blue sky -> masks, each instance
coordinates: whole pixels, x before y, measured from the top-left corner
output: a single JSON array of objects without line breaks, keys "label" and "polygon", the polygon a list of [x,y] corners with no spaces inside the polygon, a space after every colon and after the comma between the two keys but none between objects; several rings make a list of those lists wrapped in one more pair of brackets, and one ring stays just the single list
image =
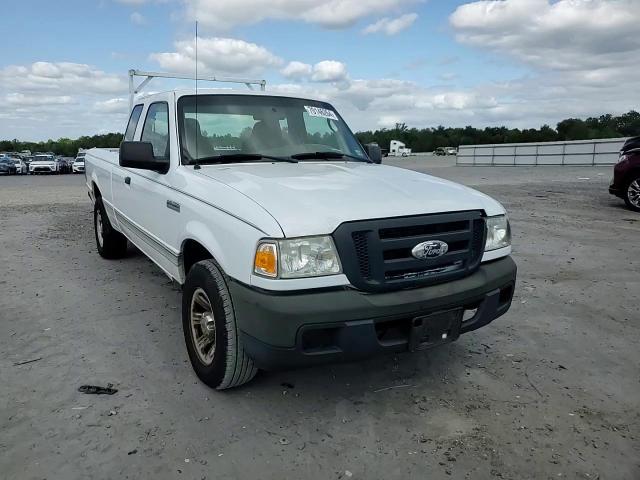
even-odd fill
[{"label": "blue sky", "polygon": [[[618,113],[639,107],[628,59],[640,59],[640,43],[634,27],[640,19],[640,2],[632,0],[489,0],[484,2],[400,0],[156,0],[47,1],[16,2],[5,14],[3,24],[4,40],[0,45],[0,138],[44,139],[120,130],[126,116],[126,70],[133,68],[191,73],[196,65],[191,51],[196,17],[200,27],[200,72],[266,78],[270,89],[315,95],[332,101],[354,129],[389,127],[398,121],[419,127],[443,125],[501,125],[534,127],[572,116]],[[177,86],[176,82],[155,82],[148,88],[156,90]]]},{"label": "blue sky", "polygon": [[[471,85],[480,80],[498,80],[507,75],[516,76],[523,69],[509,61],[499,61],[486,68],[494,59],[494,55],[456,43],[447,18],[462,1],[418,2],[408,9],[419,15],[412,27],[394,36],[378,35],[362,35],[361,30],[368,22],[363,20],[355,24],[353,28],[329,30],[308,23],[272,20],[235,29],[232,36],[264,46],[283,58],[300,59],[313,63],[330,57],[347,63],[352,74],[365,78],[391,77],[434,84],[443,82],[439,75],[457,74],[456,84]],[[6,64],[21,64],[39,61],[70,61],[97,65],[106,71],[125,72],[130,68],[157,69],[158,65],[148,59],[149,52],[170,51],[175,39],[194,36],[194,21],[179,21],[180,7],[171,2],[156,3],[146,2],[136,5],[105,0],[95,2],[78,0],[55,2],[39,0],[16,4],[10,15],[16,21],[9,21],[3,27],[8,38],[28,38],[29,42],[12,49],[12,42],[0,46],[1,57]],[[144,25],[136,25],[131,20],[132,13],[138,13],[144,17]],[[217,34],[216,29],[200,25],[200,35]],[[45,21],[19,21],[32,17],[35,9]],[[269,80],[282,80],[274,71]],[[463,75],[468,71],[475,71],[474,75]]]}]

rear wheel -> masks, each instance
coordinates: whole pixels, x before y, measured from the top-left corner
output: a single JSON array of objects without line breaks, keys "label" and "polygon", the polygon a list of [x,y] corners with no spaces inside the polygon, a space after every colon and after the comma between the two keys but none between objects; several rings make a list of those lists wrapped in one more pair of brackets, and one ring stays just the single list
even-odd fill
[{"label": "rear wheel", "polygon": [[624,198],[625,202],[629,208],[635,211],[640,211],[640,175],[637,175],[629,181],[625,190]]},{"label": "rear wheel", "polygon": [[197,263],[190,269],[183,288],[182,307],[183,328],[188,354],[195,373],[208,386],[221,390],[241,385],[251,380],[257,372],[252,360],[245,354],[240,338],[231,298],[224,275],[213,260],[204,260]]},{"label": "rear wheel", "polygon": [[126,255],[127,247],[127,240],[125,236],[113,229],[111,225],[102,201],[100,198],[97,198],[94,204],[94,230],[98,252],[103,258],[110,259],[122,258]]}]

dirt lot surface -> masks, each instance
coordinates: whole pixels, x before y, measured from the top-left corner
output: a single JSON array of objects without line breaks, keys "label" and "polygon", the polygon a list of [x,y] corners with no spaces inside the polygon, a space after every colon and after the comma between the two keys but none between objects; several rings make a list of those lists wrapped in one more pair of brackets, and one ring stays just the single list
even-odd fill
[{"label": "dirt lot surface", "polygon": [[[640,259],[638,252],[640,217],[606,192],[611,168],[492,168],[452,167],[450,159],[413,157],[387,161],[474,186],[500,200],[510,212],[519,277],[511,312],[489,326],[460,338],[457,342],[428,352],[376,358],[366,362],[260,375],[247,386],[219,394],[198,382],[188,362],[180,321],[180,291],[149,260],[132,249],[129,258],[118,261],[101,260],[94,245],[91,208],[81,176],[0,177],[0,479],[73,479],[77,478],[268,479],[485,479],[640,479]],[[110,384],[119,390],[114,396],[84,395],[76,390],[81,384]]]}]

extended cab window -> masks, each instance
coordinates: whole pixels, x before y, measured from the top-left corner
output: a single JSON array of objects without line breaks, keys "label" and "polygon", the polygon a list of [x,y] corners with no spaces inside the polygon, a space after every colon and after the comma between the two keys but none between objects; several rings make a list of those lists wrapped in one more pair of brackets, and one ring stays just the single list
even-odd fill
[{"label": "extended cab window", "polygon": [[136,105],[133,109],[125,132],[124,141],[132,141],[134,136],[137,125],[144,105]]},{"label": "extended cab window", "polygon": [[154,158],[169,160],[169,133],[168,110],[168,104],[165,102],[158,102],[150,105],[148,109],[141,137],[141,142],[149,142],[153,145]]}]

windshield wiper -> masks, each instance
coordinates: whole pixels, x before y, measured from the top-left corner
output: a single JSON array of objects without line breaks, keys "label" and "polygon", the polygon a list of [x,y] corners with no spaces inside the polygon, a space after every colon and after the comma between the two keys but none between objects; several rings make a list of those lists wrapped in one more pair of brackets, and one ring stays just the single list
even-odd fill
[{"label": "windshield wiper", "polygon": [[197,164],[201,165],[205,164],[228,163],[233,163],[243,161],[257,161],[265,159],[280,162],[297,163],[297,161],[289,158],[272,156],[260,154],[238,153],[233,154],[215,155],[191,160],[191,164]]},{"label": "windshield wiper", "polygon": [[291,155],[291,158],[296,160],[317,159],[336,159],[349,158],[357,160],[357,161],[371,163],[368,159],[340,152],[334,151],[319,151],[317,152],[307,152],[295,154]]}]

